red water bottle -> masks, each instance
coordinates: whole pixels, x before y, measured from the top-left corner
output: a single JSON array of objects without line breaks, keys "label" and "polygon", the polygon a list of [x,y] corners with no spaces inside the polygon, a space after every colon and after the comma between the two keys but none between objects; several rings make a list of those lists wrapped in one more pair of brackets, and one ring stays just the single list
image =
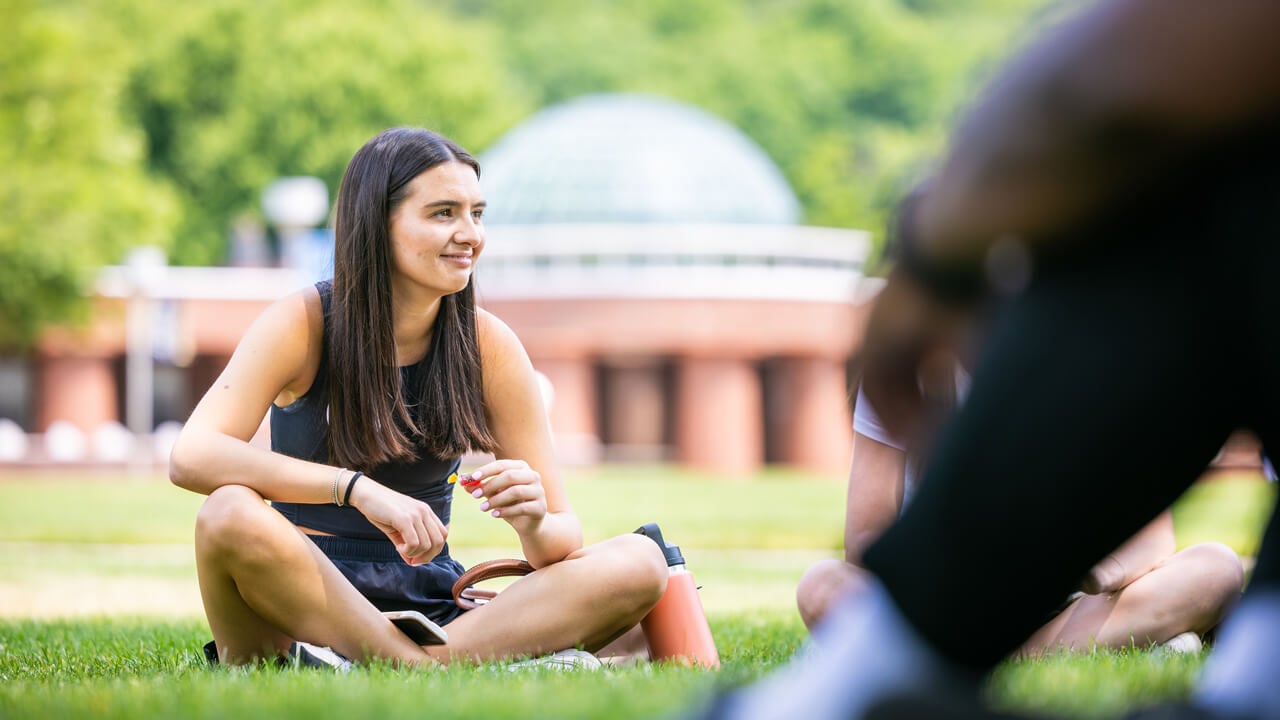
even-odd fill
[{"label": "red water bottle", "polygon": [[657,523],[649,523],[635,531],[652,539],[663,551],[669,570],[669,577],[666,591],[657,604],[641,622],[642,631],[647,639],[651,660],[669,660],[716,669],[720,667],[718,652],[709,628],[693,576],[687,569],[679,547],[665,542]]}]

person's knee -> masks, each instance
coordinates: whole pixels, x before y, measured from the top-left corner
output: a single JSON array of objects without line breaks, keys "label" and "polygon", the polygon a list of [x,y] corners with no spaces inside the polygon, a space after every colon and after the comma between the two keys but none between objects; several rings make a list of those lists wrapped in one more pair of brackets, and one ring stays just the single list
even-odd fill
[{"label": "person's knee", "polygon": [[796,595],[797,608],[806,627],[811,629],[825,616],[834,600],[855,584],[857,569],[850,564],[837,559],[827,559],[810,566],[802,576],[797,586]]},{"label": "person's knee", "polygon": [[1206,611],[1214,615],[1213,622],[1217,620],[1225,609],[1239,596],[1242,590],[1244,577],[1243,569],[1239,556],[1229,547],[1219,542],[1207,542],[1184,549],[1181,553],[1192,568],[1197,578],[1197,586],[1201,588],[1206,601]]},{"label": "person's knee", "polygon": [[248,547],[262,548],[268,540],[259,512],[267,508],[260,494],[249,488],[237,485],[227,485],[214,490],[201,506],[196,519],[195,541],[197,553],[202,554],[215,553],[222,557]]},{"label": "person's knee", "polygon": [[628,534],[617,537],[610,541],[611,549],[609,566],[616,572],[609,585],[616,590],[615,596],[628,604],[634,604],[635,608],[646,611],[658,602],[665,591],[669,572],[663,552],[650,538],[636,534]]},{"label": "person's knee", "polygon": [[1203,634],[1218,624],[1229,608],[1239,597],[1243,583],[1243,571],[1239,558],[1233,550],[1221,543],[1209,542],[1185,548],[1170,559],[1159,572],[1170,573],[1171,583],[1151,586],[1136,583],[1123,590],[1135,607],[1144,607],[1175,633],[1190,630]]}]

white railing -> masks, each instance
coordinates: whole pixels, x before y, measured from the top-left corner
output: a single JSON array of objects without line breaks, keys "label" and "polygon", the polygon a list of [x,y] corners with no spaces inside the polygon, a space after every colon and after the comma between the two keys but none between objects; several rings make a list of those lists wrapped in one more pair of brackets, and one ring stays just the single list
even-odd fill
[{"label": "white railing", "polygon": [[127,266],[107,266],[100,270],[94,286],[95,293],[105,297],[124,298],[133,297],[140,285],[146,297],[157,300],[197,299],[220,300],[274,300],[309,284],[307,277],[300,271],[290,268],[206,267],[164,266],[141,279]]},{"label": "white railing", "polygon": [[488,243],[476,277],[481,299],[627,298],[785,299],[848,302],[856,300],[871,242],[864,231],[796,226],[635,224],[629,225],[560,224],[556,225],[499,225],[488,228]]}]

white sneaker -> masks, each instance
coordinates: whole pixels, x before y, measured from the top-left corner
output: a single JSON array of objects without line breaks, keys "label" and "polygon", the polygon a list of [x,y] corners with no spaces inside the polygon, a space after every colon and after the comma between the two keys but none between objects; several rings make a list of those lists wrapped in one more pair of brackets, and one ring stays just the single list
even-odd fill
[{"label": "white sneaker", "polygon": [[602,664],[598,658],[591,653],[573,648],[569,648],[548,655],[508,664],[507,669],[514,672],[528,669],[545,668],[561,671],[582,670],[594,670],[602,668]]},{"label": "white sneaker", "polygon": [[340,673],[348,673],[352,667],[352,661],[340,655],[327,646],[318,646],[299,641],[290,646],[289,655],[294,667],[305,667],[330,668]]},{"label": "white sneaker", "polygon": [[1187,631],[1156,645],[1153,651],[1158,653],[1177,654],[1192,654],[1199,653],[1203,647],[1203,643],[1201,637],[1193,631]]}]

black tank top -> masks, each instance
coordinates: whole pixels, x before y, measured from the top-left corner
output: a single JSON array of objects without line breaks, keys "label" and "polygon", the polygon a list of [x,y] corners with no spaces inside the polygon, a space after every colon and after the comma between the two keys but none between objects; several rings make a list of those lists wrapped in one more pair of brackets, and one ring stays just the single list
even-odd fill
[{"label": "black tank top", "polygon": [[[314,381],[306,393],[286,407],[272,406],[270,412],[271,445],[273,451],[296,458],[329,464],[328,427],[329,372],[327,352],[329,344],[332,286],[330,280],[316,283],[322,303],[324,319],[324,338],[320,361]],[[461,458],[438,458],[419,446],[417,459],[384,463],[370,468],[356,468],[387,487],[427,503],[442,522],[447,524],[450,520],[453,485],[448,483],[448,477],[458,469]],[[273,506],[294,524],[344,537],[387,540],[386,535],[370,523],[357,509],[329,504],[309,504],[273,502]],[[400,368],[403,388],[415,387],[417,374],[428,372],[426,358],[414,365]],[[411,405],[417,399],[405,398]]]}]

